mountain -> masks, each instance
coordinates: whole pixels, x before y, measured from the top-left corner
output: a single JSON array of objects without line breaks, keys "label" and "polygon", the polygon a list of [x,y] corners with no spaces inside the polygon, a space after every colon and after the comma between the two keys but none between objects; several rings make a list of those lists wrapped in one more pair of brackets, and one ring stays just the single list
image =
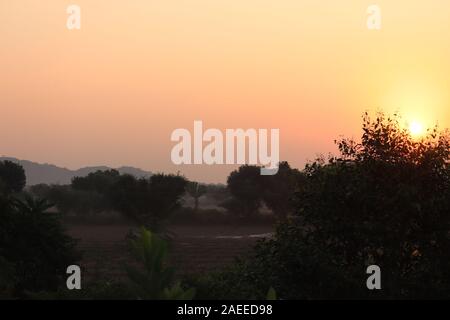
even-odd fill
[{"label": "mountain", "polygon": [[[60,167],[50,164],[42,164],[26,160],[21,160],[9,157],[0,157],[0,161],[8,160],[20,164],[25,170],[27,181],[27,185],[33,185],[42,183],[49,184],[70,184],[72,178],[76,176],[85,176],[92,172],[99,170],[107,170],[114,169],[106,166],[100,166],[84,167],[77,170],[72,170]],[[122,174],[130,174],[139,177],[147,177],[151,175],[151,172],[146,171],[133,167],[123,166],[118,168],[114,168]]]}]

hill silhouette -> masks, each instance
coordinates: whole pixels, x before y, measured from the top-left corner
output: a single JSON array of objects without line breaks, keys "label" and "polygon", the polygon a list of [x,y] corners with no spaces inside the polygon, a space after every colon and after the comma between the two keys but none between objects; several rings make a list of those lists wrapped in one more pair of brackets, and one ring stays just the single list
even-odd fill
[{"label": "hill silhouette", "polygon": [[4,157],[0,157],[0,161],[8,160],[19,164],[24,168],[27,180],[26,185],[34,185],[43,183],[48,184],[69,184],[74,176],[85,176],[92,172],[99,170],[117,169],[122,174],[130,174],[139,177],[147,177],[151,175],[151,172],[142,170],[138,168],[128,166],[124,166],[117,168],[112,168],[105,166],[94,166],[84,167],[77,170],[72,170],[54,165],[45,163],[43,164],[27,160],[23,160],[11,157]]}]

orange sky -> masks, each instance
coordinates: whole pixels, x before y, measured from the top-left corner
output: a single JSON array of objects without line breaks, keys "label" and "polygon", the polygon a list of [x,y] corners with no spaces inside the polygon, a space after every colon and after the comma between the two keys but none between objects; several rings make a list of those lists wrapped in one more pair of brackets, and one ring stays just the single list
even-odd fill
[{"label": "orange sky", "polygon": [[[223,182],[233,166],[174,166],[170,159],[171,148],[170,133],[177,128],[192,128],[194,120],[202,120],[205,128],[280,128],[280,157],[299,167],[318,153],[334,151],[333,140],[340,135],[359,136],[362,111],[380,108],[391,112],[399,109],[407,120],[418,120],[429,126],[438,121],[442,127],[450,127],[449,95],[450,65],[450,2],[446,0],[377,0],[382,12],[382,30],[373,32],[366,28],[366,10],[372,1],[352,0],[333,1],[299,0],[270,1],[266,0],[169,0],[149,1],[76,0],[70,1],[0,0],[0,154],[73,168],[90,165],[130,165],[153,171],[175,172],[179,170],[190,178],[211,182]],[[69,31],[66,26],[68,4],[81,6],[81,30]]]}]

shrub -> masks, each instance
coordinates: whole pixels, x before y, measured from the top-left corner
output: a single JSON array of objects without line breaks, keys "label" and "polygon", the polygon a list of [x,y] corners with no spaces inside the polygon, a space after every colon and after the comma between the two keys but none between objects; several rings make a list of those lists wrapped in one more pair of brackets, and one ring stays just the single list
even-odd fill
[{"label": "shrub", "polygon": [[[256,247],[252,256],[221,277],[214,287],[225,288],[224,292],[248,292],[249,285],[254,284],[254,289],[260,296],[263,292],[262,282],[273,287],[281,299],[384,298],[450,298],[450,141],[448,133],[431,130],[426,137],[418,140],[412,138],[406,130],[402,129],[397,118],[390,118],[380,115],[374,120],[365,114],[361,143],[344,139],[337,142],[341,153],[340,157],[317,161],[306,166],[303,179],[294,197],[295,218],[279,225],[273,238],[260,242]],[[369,291],[366,287],[366,267],[373,264],[380,266],[382,273],[382,290]]]},{"label": "shrub", "polygon": [[131,249],[133,254],[137,261],[143,264],[143,271],[127,265],[126,269],[131,285],[132,291],[135,299],[178,299],[189,300],[193,298],[195,294],[195,290],[191,288],[186,290],[181,287],[180,283],[173,283],[174,270],[170,267],[166,266],[166,257],[168,250],[166,242],[153,233],[143,228],[142,229],[137,239],[131,240]]},{"label": "shrub", "polygon": [[64,280],[67,266],[76,263],[79,257],[75,250],[75,241],[65,234],[57,215],[46,211],[50,205],[44,200],[29,198],[25,200],[3,199],[0,211],[0,257],[3,261],[3,266],[9,265],[9,269],[13,274],[12,294],[16,297],[26,297],[27,292],[47,290],[55,290]]}]

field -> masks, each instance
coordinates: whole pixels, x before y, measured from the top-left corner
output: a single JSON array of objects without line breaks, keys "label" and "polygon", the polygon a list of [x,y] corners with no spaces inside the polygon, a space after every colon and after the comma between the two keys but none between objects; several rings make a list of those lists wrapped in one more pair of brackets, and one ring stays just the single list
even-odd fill
[{"label": "field", "polygon": [[[247,252],[260,238],[269,236],[274,228],[270,226],[228,226],[173,226],[169,230],[172,237],[169,262],[176,267],[178,273],[183,274],[198,273],[217,270],[233,261],[238,256]],[[109,225],[105,226],[87,225],[67,225],[69,234],[79,240],[79,248],[83,253],[83,259],[80,263],[86,279],[105,277],[112,278],[123,278],[124,274],[122,266],[127,263],[133,263],[127,249],[126,235],[132,227],[127,225]]]}]

